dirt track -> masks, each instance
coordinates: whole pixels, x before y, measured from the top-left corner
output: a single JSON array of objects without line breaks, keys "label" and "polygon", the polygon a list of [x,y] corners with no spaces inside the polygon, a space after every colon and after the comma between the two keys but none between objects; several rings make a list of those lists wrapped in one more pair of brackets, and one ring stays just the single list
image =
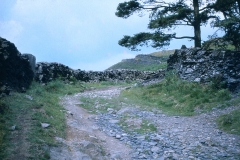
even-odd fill
[{"label": "dirt track", "polygon": [[[96,97],[109,98],[118,96],[121,89],[115,87],[102,90],[93,90],[71,96],[66,96],[62,98],[62,103],[66,110],[67,122],[67,139],[65,140],[58,138],[56,139],[63,145],[51,149],[51,159],[58,160],[77,160],[100,159],[156,159],[160,160],[169,159],[240,159],[240,136],[233,135],[225,133],[217,129],[215,121],[216,117],[222,114],[229,112],[239,107],[230,107],[223,110],[214,110],[208,113],[201,114],[196,116],[188,117],[168,116],[158,111],[159,112],[144,111],[133,107],[127,106],[117,111],[111,112],[104,114],[92,115],[80,107],[81,106],[80,97],[83,96],[90,98]],[[141,134],[137,133],[126,134],[117,123],[122,116],[127,113],[128,117],[127,120],[134,124],[142,122],[145,118],[157,127],[157,132],[153,133],[145,133]]]},{"label": "dirt track", "polygon": [[106,159],[131,159],[130,154],[131,148],[127,146],[118,140],[112,137],[108,136],[103,132],[99,130],[98,126],[93,121],[98,117],[94,115],[91,115],[79,106],[81,104],[79,100],[81,94],[77,94],[73,96],[65,96],[62,100],[62,104],[65,108],[67,110],[66,114],[67,118],[67,136],[66,140],[60,139],[62,138],[57,138],[58,141],[62,143],[62,147],[56,148],[51,149],[51,159],[58,160],[78,160],[99,159],[97,160]]}]

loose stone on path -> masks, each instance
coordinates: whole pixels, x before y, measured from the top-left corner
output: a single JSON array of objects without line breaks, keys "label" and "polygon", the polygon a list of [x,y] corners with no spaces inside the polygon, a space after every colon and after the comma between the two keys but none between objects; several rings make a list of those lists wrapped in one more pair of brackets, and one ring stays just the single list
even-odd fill
[{"label": "loose stone on path", "polygon": [[[159,111],[153,111],[153,112],[141,110],[132,105],[124,104],[124,107],[119,110],[115,110],[114,108],[108,108],[106,113],[98,113],[94,118],[88,119],[92,121],[85,121],[84,114],[78,113],[77,109],[68,103],[77,104],[80,97],[91,98],[99,97],[108,100],[119,96],[121,89],[115,87],[102,90],[94,90],[81,93],[71,96],[65,97],[63,101],[63,105],[74,114],[68,117],[71,124],[82,134],[88,130],[92,130],[91,134],[100,133],[105,135],[104,142],[114,141],[114,146],[120,145],[127,150],[129,154],[126,159],[131,159],[135,160],[142,159],[146,159],[150,160],[155,159],[160,160],[175,159],[192,160],[190,159],[199,160],[213,159],[220,160],[226,160],[224,159],[235,160],[240,159],[240,136],[229,134],[219,130],[216,125],[215,120],[219,115],[228,113],[235,109],[233,106],[222,110],[216,109],[210,112],[190,117],[168,116]],[[126,122],[134,122],[146,120],[157,128],[157,132],[151,132],[141,133],[133,132],[127,133],[119,124],[121,117],[127,114]],[[122,153],[119,153],[115,150],[108,153],[105,158],[108,159],[124,159]],[[74,148],[74,146],[69,143],[72,137],[66,140],[67,145]],[[79,117],[83,117],[76,123],[71,123]],[[91,127],[88,126],[96,126],[95,130]],[[71,134],[75,135],[75,130]],[[102,142],[101,145],[105,146]]]}]

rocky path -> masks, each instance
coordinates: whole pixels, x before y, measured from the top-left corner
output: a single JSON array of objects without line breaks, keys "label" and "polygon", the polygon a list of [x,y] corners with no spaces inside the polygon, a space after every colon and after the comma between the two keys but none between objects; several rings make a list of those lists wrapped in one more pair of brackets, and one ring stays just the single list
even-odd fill
[{"label": "rocky path", "polygon": [[51,159],[56,160],[89,160],[94,159],[98,160],[109,159],[131,159],[130,153],[132,149],[113,137],[108,136],[108,135],[101,131],[99,129],[98,125],[93,121],[99,117],[95,115],[91,115],[79,106],[81,103],[78,98],[83,94],[80,93],[73,96],[66,96],[62,98],[62,104],[66,110],[67,122],[67,136],[66,140],[56,137],[57,141],[61,142],[61,147],[56,147],[51,149],[51,154],[50,152]]},{"label": "rocky path", "polygon": [[[158,111],[144,111],[130,105],[126,105],[120,109],[109,108],[107,113],[95,115],[91,115],[79,106],[81,106],[80,97],[94,98],[99,97],[110,100],[120,94],[121,88],[114,87],[103,90],[95,90],[77,94],[73,96],[66,96],[62,99],[62,103],[67,111],[67,122],[68,128],[66,141],[57,137],[58,141],[62,143],[62,147],[56,147],[51,150],[51,155],[52,159],[67,160],[110,159],[156,159],[160,160],[171,159],[181,159],[185,160],[190,159],[198,160],[213,159],[229,159],[235,160],[240,159],[240,136],[228,134],[218,130],[216,125],[215,120],[219,115],[224,114],[236,109],[236,107],[232,107],[222,110],[214,110],[211,112],[190,117],[168,116]],[[124,118],[126,123],[131,127],[138,127],[146,120],[157,128],[157,132],[147,132],[143,133],[135,132],[127,132],[119,122]]]}]

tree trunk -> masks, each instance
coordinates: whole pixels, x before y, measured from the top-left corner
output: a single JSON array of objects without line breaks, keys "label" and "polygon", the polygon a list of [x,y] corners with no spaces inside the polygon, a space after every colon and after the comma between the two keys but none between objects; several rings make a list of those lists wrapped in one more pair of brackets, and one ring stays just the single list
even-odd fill
[{"label": "tree trunk", "polygon": [[194,14],[194,26],[193,24],[194,28],[194,37],[195,47],[201,47],[201,30],[200,25],[201,21],[200,23],[199,12],[199,0],[193,0]]}]

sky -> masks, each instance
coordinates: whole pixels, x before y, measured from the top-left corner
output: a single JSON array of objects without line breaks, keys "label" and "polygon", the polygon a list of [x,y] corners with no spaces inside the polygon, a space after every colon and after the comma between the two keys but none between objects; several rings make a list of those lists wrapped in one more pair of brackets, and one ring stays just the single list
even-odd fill
[{"label": "sky", "polygon": [[[0,11],[0,37],[4,38],[14,43],[20,52],[33,54],[36,58],[36,62],[57,62],[68,66],[74,69],[102,71],[119,62],[123,59],[133,58],[138,54],[148,54],[159,50],[149,47],[140,48],[142,51],[133,51],[118,45],[118,41],[125,35],[132,35],[140,32],[147,31],[147,25],[149,21],[148,15],[141,17],[134,15],[127,19],[123,19],[115,16],[116,9],[119,3],[124,2],[124,0],[89,0],[85,1],[77,0],[1,0]],[[164,49],[180,49],[183,44],[189,47],[193,46],[193,41],[183,40],[172,40],[170,46]],[[176,32],[178,36],[187,35],[193,35],[193,28],[177,28]],[[207,35],[213,34],[213,30],[209,27],[202,30],[202,39],[207,41]]]}]

